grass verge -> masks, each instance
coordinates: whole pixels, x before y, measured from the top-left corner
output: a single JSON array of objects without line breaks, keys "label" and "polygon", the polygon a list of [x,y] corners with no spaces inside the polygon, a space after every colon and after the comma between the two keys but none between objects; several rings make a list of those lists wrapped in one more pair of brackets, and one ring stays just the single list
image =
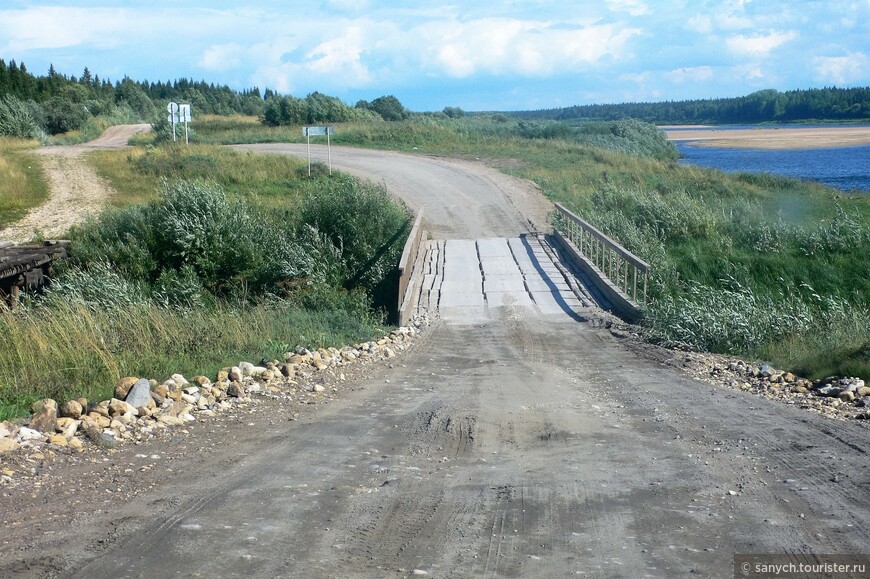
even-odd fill
[{"label": "grass verge", "polygon": [[41,169],[41,158],[29,152],[38,146],[37,142],[10,138],[0,137],[0,228],[10,225],[25,216],[29,210],[45,201],[49,197],[48,187]]},{"label": "grass verge", "polygon": [[0,421],[27,414],[34,400],[50,397],[62,402],[81,395],[95,401],[111,398],[116,380],[127,375],[163,378],[177,372],[190,376],[201,374],[212,376],[222,367],[237,364],[240,360],[283,359],[283,354],[299,346],[314,347],[338,346],[366,339],[383,331],[379,322],[336,293],[318,309],[288,302],[267,305],[225,304],[182,312],[146,303],[123,309],[99,309],[80,303],[56,303],[49,307],[32,307],[18,312],[0,311]]}]

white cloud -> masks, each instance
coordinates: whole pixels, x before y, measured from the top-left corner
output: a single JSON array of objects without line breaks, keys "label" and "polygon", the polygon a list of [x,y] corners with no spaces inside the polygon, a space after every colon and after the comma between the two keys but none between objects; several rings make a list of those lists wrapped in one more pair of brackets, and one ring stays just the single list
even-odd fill
[{"label": "white cloud", "polygon": [[793,31],[780,32],[776,31],[765,34],[760,34],[751,36],[739,35],[729,37],[726,41],[726,45],[729,51],[742,55],[757,57],[762,57],[767,55],[775,49],[792,40],[798,37],[797,32]]},{"label": "white cloud", "polygon": [[861,52],[850,52],[846,56],[834,57],[817,57],[813,59],[813,67],[815,74],[815,79],[822,82],[831,82],[841,85],[845,85],[868,82],[870,66],[870,56]]},{"label": "white cloud", "polygon": [[622,28],[614,24],[594,25],[554,25],[548,22],[528,21],[508,19],[483,19],[467,22],[432,22],[417,28],[410,34],[414,38],[419,38],[423,47],[422,62],[427,69],[443,72],[453,77],[462,78],[478,73],[493,74],[514,74],[531,77],[546,76],[560,71],[568,72],[580,66],[594,64],[606,57],[617,59],[624,57],[629,39],[640,32],[636,29]]},{"label": "white cloud", "polygon": [[198,63],[199,66],[207,70],[218,71],[223,71],[232,69],[241,66],[243,62],[243,55],[244,48],[240,45],[236,43],[228,43],[230,44],[213,45],[204,51],[202,57]]},{"label": "white cloud", "polygon": [[693,32],[700,34],[710,34],[713,30],[713,20],[709,14],[696,14],[687,20],[686,23],[685,28]]},{"label": "white cloud", "polygon": [[670,71],[665,75],[673,82],[679,84],[686,82],[701,82],[710,80],[713,76],[713,68],[710,66],[699,66],[695,67],[684,67]]},{"label": "white cloud", "polygon": [[626,12],[632,16],[642,16],[650,13],[649,7],[641,0],[607,0],[606,3],[609,9],[615,12]]},{"label": "white cloud", "polygon": [[324,75],[341,75],[344,81],[353,87],[363,85],[372,79],[366,66],[362,61],[362,55],[367,44],[366,34],[361,26],[351,26],[345,30],[342,35],[323,42],[306,54],[308,60],[304,67],[315,74]]},{"label": "white cloud", "polygon": [[729,76],[734,79],[750,82],[764,79],[769,84],[776,84],[771,82],[771,75],[766,72],[762,67],[757,64],[747,64],[730,68]]},{"label": "white cloud", "polygon": [[126,11],[115,9],[94,9],[55,7],[39,7],[25,10],[0,10],[0,38],[5,39],[1,46],[4,52],[16,53],[29,50],[56,49],[82,45],[86,43],[104,47],[114,46],[120,43],[122,38],[117,33],[119,28],[124,28],[129,22]]}]

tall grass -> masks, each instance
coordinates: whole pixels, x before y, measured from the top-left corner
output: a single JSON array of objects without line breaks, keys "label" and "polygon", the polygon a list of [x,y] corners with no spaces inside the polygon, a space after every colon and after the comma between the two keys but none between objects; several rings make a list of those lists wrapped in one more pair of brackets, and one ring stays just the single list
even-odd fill
[{"label": "tall grass", "polygon": [[323,308],[312,308],[310,303],[278,302],[258,305],[219,303],[210,308],[193,308],[182,312],[143,301],[126,307],[99,307],[75,300],[57,299],[48,305],[32,305],[14,312],[7,310],[0,312],[0,421],[25,414],[33,400],[48,397],[62,401],[81,396],[97,401],[111,397],[114,385],[120,377],[130,375],[163,378],[177,372],[190,376],[200,374],[212,376],[221,368],[243,360],[282,359],[283,353],[297,347],[339,346],[369,338],[381,330],[378,320],[367,313],[367,308],[346,294],[322,295]]},{"label": "tall grass", "polygon": [[206,180],[217,185],[231,197],[242,198],[249,203],[268,208],[285,208],[297,204],[311,185],[304,177],[303,169],[307,167],[304,161],[289,156],[256,154],[249,152],[238,152],[228,148],[211,145],[166,144],[158,147],[139,147],[122,151],[99,151],[88,153],[87,157],[101,176],[107,179],[117,193],[110,201],[113,206],[120,207],[153,201],[158,198],[164,180],[184,179],[189,180]]},{"label": "tall grass", "polygon": [[41,169],[41,158],[28,152],[38,145],[37,141],[0,137],[0,229],[22,218],[30,209],[39,205],[48,198],[48,187]]}]

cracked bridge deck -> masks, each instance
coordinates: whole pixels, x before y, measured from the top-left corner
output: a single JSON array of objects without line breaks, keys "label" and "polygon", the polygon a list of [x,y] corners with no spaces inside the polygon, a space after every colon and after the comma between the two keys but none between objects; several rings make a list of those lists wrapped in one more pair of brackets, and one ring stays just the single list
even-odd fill
[{"label": "cracked bridge deck", "polygon": [[543,239],[532,234],[517,238],[495,238],[472,240],[438,240],[428,242],[423,259],[423,275],[418,302],[418,308],[438,313],[440,318],[455,323],[474,323],[508,314],[522,316],[567,316],[577,318],[594,306],[593,300],[565,269],[553,261],[551,249]]}]

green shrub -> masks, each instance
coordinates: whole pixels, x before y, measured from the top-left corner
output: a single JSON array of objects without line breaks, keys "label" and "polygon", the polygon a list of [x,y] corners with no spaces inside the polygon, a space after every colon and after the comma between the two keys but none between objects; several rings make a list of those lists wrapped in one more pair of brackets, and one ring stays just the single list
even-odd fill
[{"label": "green shrub", "polygon": [[54,135],[73,131],[80,130],[91,116],[84,103],[75,102],[60,96],[54,96],[42,105],[44,112],[44,126],[46,131],[50,134]]},{"label": "green shrub", "polygon": [[41,127],[38,117],[38,107],[34,104],[23,101],[10,94],[0,97],[0,135],[20,138],[41,140],[45,138],[45,134]]},{"label": "green shrub", "polygon": [[340,249],[341,259],[345,272],[342,284],[346,289],[366,288],[370,291],[379,286],[396,268],[410,228],[408,212],[391,199],[383,188],[370,183],[363,184],[347,175],[333,179],[331,188],[321,188],[307,195],[299,211],[300,222],[326,235],[333,246]]}]

